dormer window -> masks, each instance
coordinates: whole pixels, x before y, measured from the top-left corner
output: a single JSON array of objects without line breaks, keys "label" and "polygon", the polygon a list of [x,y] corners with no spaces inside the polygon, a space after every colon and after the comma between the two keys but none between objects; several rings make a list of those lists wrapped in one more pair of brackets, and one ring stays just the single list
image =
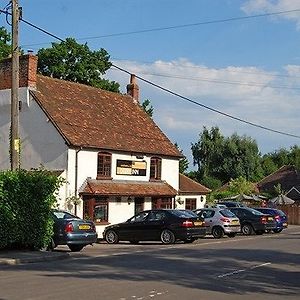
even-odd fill
[{"label": "dormer window", "polygon": [[98,155],[97,175],[97,178],[111,178],[111,153],[103,152],[99,152]]},{"label": "dormer window", "polygon": [[153,157],[151,158],[150,167],[150,179],[155,180],[160,180],[161,178],[161,158],[157,157]]}]

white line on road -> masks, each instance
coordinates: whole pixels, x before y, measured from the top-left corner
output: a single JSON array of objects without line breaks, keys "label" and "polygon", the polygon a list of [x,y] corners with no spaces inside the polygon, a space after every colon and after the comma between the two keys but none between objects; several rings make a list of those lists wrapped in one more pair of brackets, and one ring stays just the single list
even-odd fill
[{"label": "white line on road", "polygon": [[243,269],[237,270],[227,273],[222,274],[217,276],[217,278],[221,278],[233,275],[244,272],[248,270],[252,270],[258,268],[268,265],[272,264],[270,262],[266,262],[268,263],[265,263],[258,265],[253,266],[247,269]]}]

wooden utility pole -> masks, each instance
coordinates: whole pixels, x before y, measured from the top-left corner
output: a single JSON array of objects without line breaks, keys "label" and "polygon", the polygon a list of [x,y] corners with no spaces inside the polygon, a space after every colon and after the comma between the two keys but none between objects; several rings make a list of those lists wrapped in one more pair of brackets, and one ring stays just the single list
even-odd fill
[{"label": "wooden utility pole", "polygon": [[11,160],[11,169],[14,170],[19,169],[20,165],[20,160],[19,156],[20,152],[19,124],[19,47],[18,43],[19,21],[19,11],[18,0],[12,0],[12,77],[11,100],[11,138],[10,142]]}]

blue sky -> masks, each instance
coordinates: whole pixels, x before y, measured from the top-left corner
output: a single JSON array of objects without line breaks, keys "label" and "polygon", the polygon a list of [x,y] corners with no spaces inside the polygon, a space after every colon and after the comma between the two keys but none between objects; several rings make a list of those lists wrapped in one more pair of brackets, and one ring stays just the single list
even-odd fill
[{"label": "blue sky", "polygon": [[[300,9],[300,0],[153,0],[91,0],[87,1],[75,0],[19,0],[24,19],[37,25],[62,38],[73,37],[82,42],[87,42],[91,49],[105,48],[115,64],[144,78],[198,102],[224,112],[257,124],[296,135],[300,135],[299,113],[300,107],[300,11],[272,16],[217,23],[166,30],[89,39],[89,37],[96,37],[119,33],[218,20]],[[257,141],[261,153],[265,153],[299,144],[300,139],[268,132],[227,118],[177,98],[139,81],[141,93],[141,100],[150,99],[154,109],[154,120],[172,141],[178,143],[192,164],[190,146],[196,142],[203,127],[219,126],[222,133],[226,136],[236,133],[249,136]],[[25,50],[30,49],[36,51],[41,47],[48,47],[54,39],[26,25],[20,23],[20,43]],[[107,78],[120,82],[123,93],[130,77],[119,71],[112,70],[107,73]],[[3,15],[0,15],[0,25],[9,28]],[[4,7],[9,1],[0,0],[0,8]]]}]

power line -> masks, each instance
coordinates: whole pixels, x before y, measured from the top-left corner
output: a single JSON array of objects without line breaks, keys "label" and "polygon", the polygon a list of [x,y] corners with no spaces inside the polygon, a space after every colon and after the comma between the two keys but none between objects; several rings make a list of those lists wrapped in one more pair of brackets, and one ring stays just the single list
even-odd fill
[{"label": "power line", "polygon": [[[141,30],[132,31],[115,33],[103,35],[87,37],[83,37],[76,39],[79,40],[91,40],[95,39],[113,37],[131,35],[145,33],[163,31],[184,28],[193,27],[212,24],[223,23],[235,21],[245,20],[249,19],[266,17],[292,13],[296,12],[300,12],[300,8],[298,9],[281,11],[261,14],[247,16],[235,17],[213,20],[209,21],[205,21],[193,23],[177,25],[161,27],[154,28]],[[40,43],[38,44],[31,44],[21,45],[24,47],[40,45],[44,45],[46,43]],[[50,36],[54,37],[51,33]]]},{"label": "power line", "polygon": [[[135,62],[144,64],[155,65],[153,64],[161,65],[165,65],[171,67],[179,67],[185,69],[192,69],[209,70],[213,70],[204,66],[181,64],[180,62],[176,63],[173,61],[169,62],[157,61],[148,61],[132,60]],[[219,72],[227,72],[241,74],[258,75],[262,76],[283,77],[283,78],[300,79],[300,76],[295,76],[283,74],[279,74],[271,73],[260,71],[255,72],[226,69],[221,69],[213,68],[214,71],[215,70]],[[130,59],[125,59],[121,58],[111,57],[112,60],[119,61],[133,61]]]},{"label": "power line", "polygon": [[[276,130],[245,120],[226,113],[195,101],[191,99],[173,91],[163,87],[150,81],[143,78],[137,75],[135,77],[155,87],[180,98],[196,105],[202,107],[206,109],[222,115],[235,120],[255,127],[266,130],[271,132],[296,138],[300,138],[300,136],[291,134],[284,132]],[[126,73],[130,75],[132,73],[128,71],[113,64],[112,66],[120,70],[121,71]]]},{"label": "power line", "polygon": [[262,84],[254,82],[250,82],[250,83],[236,81],[222,80],[204,78],[186,77],[173,75],[165,74],[154,73],[140,72],[140,74],[169,78],[187,80],[197,81],[214,83],[221,84],[225,84],[236,85],[245,86],[258,87],[265,88],[267,87],[277,89],[283,89],[300,90],[300,87],[279,86],[270,85],[266,84]]},{"label": "power line", "polygon": [[[300,138],[300,136],[276,130],[245,120],[226,113],[208,106],[195,101],[187,97],[181,95],[169,89],[163,87],[150,81],[143,78],[137,75],[135,77],[157,88],[177,97],[201,107],[211,111],[232,119],[252,126],[255,127],[275,133],[279,134],[296,138]],[[57,36],[43,29],[42,28],[22,19],[20,20],[22,21],[38,30],[59,40],[64,43],[64,40]],[[121,71],[130,75],[132,74],[132,73],[122,68],[117,66],[113,63],[112,66]],[[4,12],[4,11],[0,9],[0,12]],[[300,11],[300,9],[298,10],[292,10],[295,11]],[[5,12],[6,14],[9,13]]]}]

